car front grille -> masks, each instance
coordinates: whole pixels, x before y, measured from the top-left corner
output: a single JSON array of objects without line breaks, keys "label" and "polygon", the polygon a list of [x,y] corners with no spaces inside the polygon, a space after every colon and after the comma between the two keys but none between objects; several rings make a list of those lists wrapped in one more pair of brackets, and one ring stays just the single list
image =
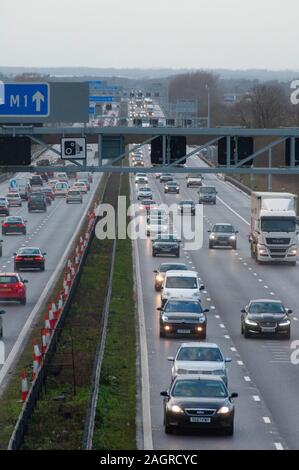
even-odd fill
[{"label": "car front grille", "polygon": [[189,408],[185,409],[186,414],[190,416],[199,416],[197,417],[206,416],[212,416],[215,414],[216,410],[217,409],[199,408]]},{"label": "car front grille", "polygon": [[276,238],[270,237],[272,238],[266,238],[266,243],[270,245],[289,245],[291,239],[289,238]]},{"label": "car front grille", "polygon": [[277,326],[277,322],[273,322],[269,321],[267,322],[260,322],[260,326],[262,327],[271,328],[276,328]]}]

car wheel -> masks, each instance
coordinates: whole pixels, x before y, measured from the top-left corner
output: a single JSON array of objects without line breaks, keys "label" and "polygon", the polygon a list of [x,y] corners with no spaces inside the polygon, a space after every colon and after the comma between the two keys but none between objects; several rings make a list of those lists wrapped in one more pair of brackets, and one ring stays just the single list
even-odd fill
[{"label": "car wheel", "polygon": [[156,253],[154,252],[152,252],[152,256],[155,257],[156,257]]},{"label": "car wheel", "polygon": [[244,338],[250,338],[250,333],[249,333],[247,328],[245,326],[244,329]]},{"label": "car wheel", "polygon": [[244,333],[244,329],[242,321],[241,323],[241,335],[245,334]]},{"label": "car wheel", "polygon": [[22,232],[24,236],[25,234],[26,236],[26,230],[25,230]]},{"label": "car wheel", "polygon": [[160,331],[160,335],[159,333],[160,338],[164,338],[165,337],[165,333],[161,330]]},{"label": "car wheel", "polygon": [[214,249],[214,247],[213,243],[209,243],[209,249]]},{"label": "car wheel", "polygon": [[176,257],[179,258],[180,256],[180,252],[178,252],[180,251],[176,252]]},{"label": "car wheel", "polygon": [[234,433],[234,424],[231,425],[227,428],[225,429],[224,434],[228,436],[232,436]]},{"label": "car wheel", "polygon": [[2,245],[0,248],[0,257],[2,257]]},{"label": "car wheel", "polygon": [[237,245],[235,242],[232,246],[232,249],[235,250],[237,249]]},{"label": "car wheel", "polygon": [[40,270],[43,271],[45,271],[45,265],[44,264],[42,265],[41,266]]},{"label": "car wheel", "polygon": [[288,340],[290,340],[291,333],[290,330],[290,328],[285,336],[285,339]]},{"label": "car wheel", "polygon": [[161,288],[157,285],[155,285],[155,290],[157,291],[161,291]]},{"label": "car wheel", "polygon": [[172,434],[173,430],[171,426],[167,425],[165,425],[164,428],[165,434]]},{"label": "car wheel", "polygon": [[26,298],[24,298],[20,300],[20,302],[22,305],[26,305]]},{"label": "car wheel", "polygon": [[198,336],[202,339],[206,339],[206,331],[205,331]]}]

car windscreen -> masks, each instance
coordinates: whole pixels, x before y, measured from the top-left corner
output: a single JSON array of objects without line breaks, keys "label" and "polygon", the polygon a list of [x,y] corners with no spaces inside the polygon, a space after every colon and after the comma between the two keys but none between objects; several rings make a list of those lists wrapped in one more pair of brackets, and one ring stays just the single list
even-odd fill
[{"label": "car windscreen", "polygon": [[6,275],[8,276],[0,276],[0,284],[10,284],[17,283],[18,281],[17,277],[15,276],[10,276]]},{"label": "car windscreen", "polygon": [[42,199],[42,200],[44,199],[44,195],[41,193],[31,193],[30,195],[30,199]]},{"label": "car windscreen", "polygon": [[209,361],[216,362],[223,362],[223,358],[221,353],[219,349],[215,348],[205,347],[199,347],[193,346],[195,347],[181,347],[181,348],[177,356],[176,360],[183,361],[201,361],[205,362]]},{"label": "car windscreen", "polygon": [[261,228],[262,232],[294,232],[296,229],[296,222],[295,218],[281,217],[262,217],[261,222]]},{"label": "car windscreen", "polygon": [[37,248],[23,248],[18,251],[18,255],[40,255],[40,250]]},{"label": "car windscreen", "polygon": [[187,266],[183,264],[176,264],[172,263],[168,264],[166,263],[164,263],[160,265],[159,271],[162,272],[166,272],[170,270],[176,271],[181,270],[188,270]]},{"label": "car windscreen", "polygon": [[182,201],[181,200],[180,205],[194,205],[194,202],[190,200],[185,200],[187,201]]},{"label": "car windscreen", "polygon": [[204,193],[208,194],[210,193],[214,193],[216,192],[215,188],[207,187],[203,187],[200,189],[200,193]]},{"label": "car windscreen", "polygon": [[218,233],[216,232],[229,233],[233,233],[235,232],[234,228],[230,225],[215,225],[212,231]]},{"label": "car windscreen", "polygon": [[265,313],[275,313],[280,314],[284,313],[284,308],[281,303],[271,302],[255,302],[250,305],[249,310],[250,313],[256,313],[254,314]]},{"label": "car windscreen", "polygon": [[171,312],[169,313],[178,312],[197,313],[201,313],[204,311],[203,310],[200,303],[195,301],[175,301],[169,300],[171,301],[168,301],[166,306],[165,308],[165,312]]},{"label": "car windscreen", "polygon": [[70,191],[68,194],[71,196],[77,196],[81,195],[80,191]]},{"label": "car windscreen", "polygon": [[10,198],[19,198],[20,197],[18,193],[10,193],[5,197]]},{"label": "car windscreen", "polygon": [[188,276],[184,277],[176,276],[169,276],[171,277],[167,277],[166,283],[166,287],[168,288],[183,289],[196,289],[198,286],[197,278],[195,277]]},{"label": "car windscreen", "polygon": [[224,398],[228,396],[227,391],[223,382],[219,381],[191,379],[187,380],[177,380],[172,389],[172,396],[177,397],[193,397]]}]

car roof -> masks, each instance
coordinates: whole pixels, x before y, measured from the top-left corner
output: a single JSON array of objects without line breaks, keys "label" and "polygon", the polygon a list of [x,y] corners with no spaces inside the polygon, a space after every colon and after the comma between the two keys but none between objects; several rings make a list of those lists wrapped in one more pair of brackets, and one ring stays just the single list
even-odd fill
[{"label": "car roof", "polygon": [[166,262],[162,263],[161,263],[159,267],[166,265],[170,265],[181,266],[186,266],[186,264],[185,263],[181,263],[177,262],[179,263],[171,262],[168,263]]},{"label": "car roof", "polygon": [[279,300],[271,299],[253,299],[249,301],[250,305],[252,303],[258,302],[262,302],[267,303],[265,302],[274,303],[283,303]]},{"label": "car roof", "polygon": [[183,347],[187,348],[190,347],[206,347],[210,348],[221,349],[216,343],[196,342],[185,342],[180,345],[179,349]]},{"label": "car roof", "polygon": [[225,222],[221,223],[215,223],[214,226],[219,226],[224,225],[229,226],[233,226],[233,224]]},{"label": "car roof", "polygon": [[189,277],[197,277],[198,275],[199,274],[195,271],[187,270],[189,271],[183,270],[185,271],[179,271],[181,270],[175,271],[175,270],[173,271],[168,271],[166,272],[166,276],[172,276]]},{"label": "car roof", "polygon": [[188,380],[211,380],[216,382],[220,382],[224,385],[225,385],[221,377],[214,375],[194,374],[181,374],[176,376],[175,381]]},{"label": "car roof", "polygon": [[0,272],[0,276],[19,276],[19,273],[13,272]]},{"label": "car roof", "polygon": [[27,246],[25,247],[20,247],[18,250],[18,251],[27,249],[31,249],[40,250],[40,248],[38,247]]}]

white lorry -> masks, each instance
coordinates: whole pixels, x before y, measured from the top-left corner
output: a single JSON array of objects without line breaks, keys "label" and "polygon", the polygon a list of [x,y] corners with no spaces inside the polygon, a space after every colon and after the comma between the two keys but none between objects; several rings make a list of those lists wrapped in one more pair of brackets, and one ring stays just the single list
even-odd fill
[{"label": "white lorry", "polygon": [[296,208],[297,196],[291,193],[269,192],[252,192],[251,199],[251,222],[249,239],[251,250],[251,256],[255,259],[257,263],[285,262],[296,266],[297,250],[297,236],[298,234],[296,222]]}]

